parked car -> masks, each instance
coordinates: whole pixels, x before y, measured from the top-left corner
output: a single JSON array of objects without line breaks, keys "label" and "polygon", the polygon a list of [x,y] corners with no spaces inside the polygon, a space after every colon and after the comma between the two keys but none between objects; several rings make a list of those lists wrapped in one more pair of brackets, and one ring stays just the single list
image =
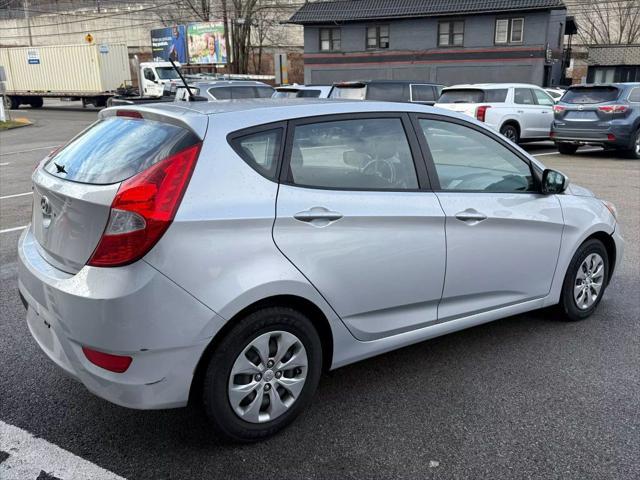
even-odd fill
[{"label": "parked car", "polygon": [[571,86],[562,98],[554,107],[555,117],[552,127],[552,138],[562,154],[574,154],[580,145],[596,145],[615,149],[632,158],[640,158],[640,82],[633,83],[589,84]]},{"label": "parked car", "polygon": [[564,89],[554,88],[545,88],[545,91],[553,98],[554,102],[558,102],[560,98],[561,98],[565,91]]},{"label": "parked car", "polygon": [[542,89],[534,85],[524,84],[480,84],[458,85],[445,88],[435,106],[455,111],[471,116],[495,129],[511,141],[515,143],[548,139],[553,118],[553,110],[554,100]]},{"label": "parked car", "polygon": [[281,99],[288,98],[328,98],[331,90],[333,86],[321,85],[299,85],[291,85],[279,87],[276,87],[275,91],[272,97]]},{"label": "parked car", "polygon": [[[209,101],[239,99],[264,98],[269,98],[273,95],[274,90],[270,85],[257,81],[227,80],[216,80],[214,81],[207,81],[190,83],[189,87],[193,95],[207,98]],[[186,87],[182,86],[177,86],[174,101],[178,102],[188,100]]]},{"label": "parked car", "polygon": [[19,239],[19,292],[26,306],[28,327],[42,350],[59,366],[100,397],[126,407],[149,409],[181,407],[191,398],[202,402],[216,432],[242,442],[266,438],[288,425],[309,403],[322,373],[400,347],[507,316],[557,304],[568,320],[582,320],[594,312],[622,255],[623,245],[613,206],[544,165],[483,124],[452,112],[419,105],[353,101],[331,102],[309,99],[290,104],[272,101],[169,103],[102,110],[96,123],[40,163],[32,175],[34,204],[32,222]]},{"label": "parked car", "polygon": [[340,82],[333,85],[329,98],[356,100],[370,100],[417,103],[428,105],[433,105],[439,97],[444,86],[443,85],[412,81],[367,80],[369,81]]}]

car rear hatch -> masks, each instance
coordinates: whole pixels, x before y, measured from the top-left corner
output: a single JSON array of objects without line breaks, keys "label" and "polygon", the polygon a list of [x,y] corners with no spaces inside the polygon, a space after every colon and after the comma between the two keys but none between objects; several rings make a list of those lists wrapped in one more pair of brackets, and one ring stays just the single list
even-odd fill
[{"label": "car rear hatch", "polygon": [[569,135],[576,135],[586,138],[601,138],[610,128],[612,120],[623,118],[628,114],[628,106],[618,101],[620,94],[620,89],[614,86],[604,86],[581,86],[568,89],[559,103],[554,106],[555,126],[563,131],[570,131]]},{"label": "car rear hatch", "polygon": [[40,253],[49,263],[66,272],[76,273],[89,261],[102,238],[110,218],[112,207],[121,186],[127,180],[138,176],[159,162],[166,160],[191,145],[200,145],[201,137],[186,124],[175,117],[168,117],[154,113],[151,107],[149,111],[119,110],[111,109],[101,112],[101,119],[74,138],[65,146],[44,159],[33,174],[33,197],[32,228]]}]

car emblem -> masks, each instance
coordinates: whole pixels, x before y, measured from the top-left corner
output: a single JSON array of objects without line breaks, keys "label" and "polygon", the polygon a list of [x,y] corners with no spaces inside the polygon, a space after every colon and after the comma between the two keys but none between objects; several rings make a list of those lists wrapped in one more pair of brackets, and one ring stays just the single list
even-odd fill
[{"label": "car emblem", "polygon": [[40,204],[41,210],[44,216],[50,216],[52,212],[52,208],[49,200],[46,196],[42,196],[40,200]]},{"label": "car emblem", "polygon": [[582,111],[584,107],[582,106],[584,105],[579,105],[578,108],[578,110]]}]

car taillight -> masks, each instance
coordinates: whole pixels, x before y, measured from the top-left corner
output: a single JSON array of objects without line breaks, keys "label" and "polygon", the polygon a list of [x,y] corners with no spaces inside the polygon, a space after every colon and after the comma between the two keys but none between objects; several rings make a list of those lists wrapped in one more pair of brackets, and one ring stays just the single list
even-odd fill
[{"label": "car taillight", "polygon": [[604,113],[613,113],[611,114],[619,113],[623,113],[627,112],[628,108],[628,106],[624,105],[604,105],[606,106],[601,106],[597,107],[599,111],[600,111]]},{"label": "car taillight", "polygon": [[114,267],[130,264],[141,258],[158,242],[173,220],[189,181],[199,154],[201,142],[179,152],[157,163],[146,170],[124,181],[120,186],[111,206],[110,216],[105,230],[87,265],[99,267]]},{"label": "car taillight", "polygon": [[485,121],[486,115],[487,110],[492,107],[486,105],[481,105],[483,106],[478,106],[476,110],[476,119],[483,122]]},{"label": "car taillight", "polygon": [[553,107],[553,111],[556,113],[560,113],[566,110],[566,107],[559,105],[554,105]]},{"label": "car taillight", "polygon": [[110,354],[94,350],[87,347],[82,347],[82,350],[85,356],[91,363],[109,371],[117,373],[124,373],[129,367],[132,362],[132,357]]}]

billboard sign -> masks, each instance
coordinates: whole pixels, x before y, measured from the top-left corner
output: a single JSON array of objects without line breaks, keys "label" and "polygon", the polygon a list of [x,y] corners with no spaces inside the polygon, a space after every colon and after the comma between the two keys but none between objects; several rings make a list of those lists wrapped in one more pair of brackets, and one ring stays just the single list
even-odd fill
[{"label": "billboard sign", "polygon": [[224,26],[222,22],[216,23],[210,22],[189,24],[187,30],[188,58],[188,63],[195,64],[227,64],[227,50],[224,37]]},{"label": "billboard sign", "polygon": [[184,25],[176,25],[176,26],[151,30],[151,40],[153,61],[167,61],[171,59],[180,63],[187,63],[186,37],[185,33],[186,29]]}]

